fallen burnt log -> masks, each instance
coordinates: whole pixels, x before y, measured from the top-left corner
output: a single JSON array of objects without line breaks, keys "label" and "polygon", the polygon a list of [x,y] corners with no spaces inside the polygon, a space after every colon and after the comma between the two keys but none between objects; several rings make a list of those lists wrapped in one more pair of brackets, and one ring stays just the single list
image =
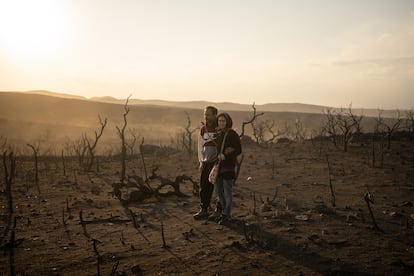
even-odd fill
[{"label": "fallen burnt log", "polygon": [[[161,184],[155,189],[155,193],[159,195],[170,195],[174,194],[180,197],[185,197],[186,195],[181,192],[180,189],[180,184],[187,180],[192,180],[188,176],[182,175],[181,176],[177,176],[173,182],[169,179],[159,176],[158,178],[161,182]],[[174,190],[173,192],[169,191],[165,193],[164,193],[160,190],[167,186],[171,186]]]},{"label": "fallen burnt log", "polygon": [[[179,197],[183,197],[188,196],[180,190],[180,184],[184,183],[188,181],[192,182],[193,186],[193,194],[198,194],[198,183],[196,182],[190,177],[186,175],[182,175],[176,176],[174,180],[173,180],[157,175],[153,169],[152,175],[148,179],[148,183],[146,183],[142,177],[134,175],[132,176],[128,176],[128,182],[124,184],[124,183],[112,183],[113,191],[113,195],[119,199],[122,204],[127,204],[135,202],[141,202],[146,199],[155,196],[166,196],[175,195]],[[152,189],[151,184],[157,183],[157,187],[153,188]],[[165,188],[169,186],[173,187],[171,191]]]}]

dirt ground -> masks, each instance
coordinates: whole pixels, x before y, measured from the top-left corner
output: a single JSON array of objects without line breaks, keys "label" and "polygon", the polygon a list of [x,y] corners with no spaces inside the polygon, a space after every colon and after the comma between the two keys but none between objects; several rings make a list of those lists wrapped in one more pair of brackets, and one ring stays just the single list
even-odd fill
[{"label": "dirt ground", "polygon": [[[284,143],[265,148],[243,144],[244,160],[239,178],[234,189],[233,221],[226,225],[219,225],[213,221],[193,219],[193,213],[198,210],[198,198],[194,194],[194,183],[188,180],[180,184],[181,196],[166,193],[171,186],[164,187],[165,196],[155,196],[132,203],[122,203],[113,193],[113,183],[119,183],[120,161],[100,158],[98,172],[85,173],[78,169],[75,161],[66,163],[66,177],[60,161],[40,162],[39,189],[34,184],[34,163],[30,158],[17,160],[17,172],[12,187],[14,214],[16,221],[13,251],[10,247],[11,232],[4,238],[0,258],[0,275],[10,275],[10,259],[14,260],[16,275],[244,275],[414,275],[414,143],[409,141],[394,142],[389,150],[385,152],[382,167],[378,158],[373,168],[371,146],[351,146],[346,153],[329,143],[308,141],[304,143]],[[153,167],[158,166],[157,174],[173,181],[178,175],[186,175],[198,183],[198,164],[195,158],[182,153],[147,155],[145,161],[150,175]],[[4,170],[2,165],[0,203],[0,233],[3,238],[8,211],[4,180]],[[144,177],[142,160],[138,158],[127,162],[127,174]],[[368,191],[371,198],[372,218],[365,197]],[[151,180],[151,188],[160,185],[159,180]],[[333,201],[330,183],[335,197]]]}]

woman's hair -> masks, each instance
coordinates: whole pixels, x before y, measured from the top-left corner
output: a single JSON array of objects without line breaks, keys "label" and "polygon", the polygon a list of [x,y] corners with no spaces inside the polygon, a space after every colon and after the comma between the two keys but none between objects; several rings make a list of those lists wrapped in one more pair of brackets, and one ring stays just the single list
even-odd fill
[{"label": "woman's hair", "polygon": [[226,120],[226,128],[232,128],[233,122],[231,116],[226,112],[224,112],[217,115],[217,124],[218,122],[219,117],[224,117]]}]

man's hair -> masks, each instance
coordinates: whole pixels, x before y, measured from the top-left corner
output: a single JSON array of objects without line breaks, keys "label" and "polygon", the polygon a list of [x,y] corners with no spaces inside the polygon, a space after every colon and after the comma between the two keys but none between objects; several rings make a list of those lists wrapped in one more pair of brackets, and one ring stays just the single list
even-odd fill
[{"label": "man's hair", "polygon": [[215,116],[216,114],[217,116],[218,110],[216,107],[210,105],[208,106],[207,107],[206,105],[205,110],[211,110]]}]

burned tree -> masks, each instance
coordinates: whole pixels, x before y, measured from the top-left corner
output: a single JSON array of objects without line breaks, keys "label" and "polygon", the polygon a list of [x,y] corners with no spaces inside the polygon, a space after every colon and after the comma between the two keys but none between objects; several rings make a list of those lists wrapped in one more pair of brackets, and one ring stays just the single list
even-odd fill
[{"label": "burned tree", "polygon": [[363,118],[363,116],[358,116],[352,113],[352,110],[351,105],[348,109],[348,112],[342,112],[342,108],[341,110],[341,114],[340,112],[337,117],[339,129],[341,130],[341,132],[343,143],[343,148],[345,152],[347,152],[349,143],[353,138],[356,134],[361,132],[361,124],[360,124]]},{"label": "burned tree", "polygon": [[62,150],[61,153],[61,160],[62,164],[63,174],[65,177],[67,176],[66,171],[66,164],[64,156],[64,150]]},{"label": "burned tree", "polygon": [[84,139],[85,143],[87,146],[87,150],[88,154],[87,163],[85,169],[86,171],[90,171],[92,170],[93,162],[94,164],[96,145],[97,147],[98,142],[102,135],[107,123],[107,119],[106,117],[103,121],[99,115],[99,119],[101,127],[99,133],[95,130],[95,139],[92,143],[85,134]]},{"label": "burned tree", "polygon": [[382,232],[382,230],[381,230],[376,222],[371,206],[371,204],[374,204],[374,200],[370,192],[369,191],[365,194],[364,199],[365,203],[366,202],[370,215],[372,219],[373,226],[375,230]]},{"label": "burned tree", "polygon": [[294,137],[293,139],[297,142],[302,142],[305,140],[306,136],[306,132],[304,128],[302,120],[298,119],[296,119],[294,125]]},{"label": "burned tree", "polygon": [[274,120],[270,121],[268,119],[265,123],[267,132],[270,134],[270,138],[268,138],[266,142],[269,143],[274,143],[277,138],[286,133],[286,127],[284,130],[280,130],[279,127],[276,132],[273,129],[273,128],[275,124]]},{"label": "burned tree", "polygon": [[363,118],[363,115],[358,116],[352,113],[351,105],[346,112],[341,108],[339,112],[333,111],[330,109],[327,110],[325,128],[326,133],[330,135],[335,146],[337,146],[337,137],[341,137],[343,149],[346,153],[348,150],[348,146],[350,142],[356,134],[361,132],[361,122]]},{"label": "burned tree", "polygon": [[380,161],[380,165],[382,168],[384,157],[385,139],[386,139],[384,131],[381,128],[383,118],[382,117],[382,110],[378,110],[378,117],[376,118],[376,122],[372,136],[372,143],[371,141],[372,149],[372,167],[376,167],[377,156],[376,143],[378,139],[379,141],[379,150],[380,158],[379,156]]},{"label": "burned tree", "polygon": [[283,131],[278,128],[277,130],[272,130],[275,126],[275,124],[274,120],[267,120],[265,121],[257,120],[257,122],[252,121],[253,135],[256,139],[256,143],[260,145],[272,144],[277,138],[286,133],[286,131]]},{"label": "burned tree", "polygon": [[[5,190],[7,198],[8,217],[6,226],[11,226],[10,225],[12,220],[13,210],[13,204],[11,188],[15,175],[16,167],[16,160],[15,156],[13,152],[10,152],[8,155],[6,150],[3,153],[3,161],[4,173],[6,188]],[[6,227],[6,232],[4,236],[6,236],[8,231],[8,228]],[[9,164],[6,163],[9,162]]]},{"label": "burned tree", "polygon": [[257,144],[263,144],[265,140],[266,126],[266,125],[265,121],[261,121],[259,120],[255,122],[252,121],[251,126],[252,124],[253,135]]},{"label": "burned tree", "polygon": [[323,126],[319,127],[321,128],[313,129],[311,135],[311,140],[312,144],[318,147],[319,155],[319,157],[322,157],[322,150],[323,150],[326,139],[324,138],[328,135],[326,135],[326,130]]},{"label": "burned tree", "polygon": [[185,111],[187,119],[187,124],[185,128],[184,127],[185,132],[183,134],[183,146],[187,151],[190,157],[193,151],[193,141],[192,136],[193,138],[193,134],[198,128],[191,128],[191,120],[188,112],[186,111]]},{"label": "burned tree", "polygon": [[264,113],[263,112],[258,114],[257,113],[255,105],[255,103],[253,103],[252,106],[253,110],[253,114],[252,118],[248,120],[243,122],[242,125],[242,131],[239,136],[239,137],[243,137],[245,133],[245,126],[249,124],[252,124],[257,118],[258,117],[264,115]]},{"label": "burned tree", "polygon": [[336,148],[337,146],[337,139],[339,131],[336,122],[334,111],[331,109],[327,109],[326,112],[326,121],[324,125],[323,132],[327,133],[330,138],[332,139],[332,142]]},{"label": "burned tree", "polygon": [[136,144],[140,135],[137,134],[137,130],[135,129],[129,129],[130,135],[131,135],[133,139],[129,142],[127,142],[126,146],[127,146],[130,156],[134,156],[135,152],[135,150]]},{"label": "burned tree", "polygon": [[31,144],[27,144],[33,151],[34,156],[35,168],[35,184],[37,188],[39,193],[40,193],[39,180],[39,174],[38,163],[38,159],[39,145],[35,146]]},{"label": "burned tree", "polygon": [[117,125],[116,127],[118,131],[118,134],[121,140],[121,180],[122,184],[125,181],[126,177],[126,144],[125,131],[127,124],[127,116],[130,110],[128,106],[128,101],[131,96],[129,96],[126,101],[125,105],[124,106],[124,111],[123,118],[124,124],[121,130]]},{"label": "burned tree", "polygon": [[409,139],[412,140],[414,139],[414,109],[413,109],[406,111],[405,116],[405,126],[407,130],[409,135]]},{"label": "burned tree", "polygon": [[84,167],[85,156],[86,156],[88,149],[88,147],[85,139],[81,138],[67,144],[67,147],[68,151],[73,153],[77,158],[78,163],[80,168]]},{"label": "burned tree", "polygon": [[327,153],[326,158],[328,168],[328,172],[329,184],[331,196],[331,201],[332,207],[335,207],[336,205],[336,197],[333,184],[332,181],[331,167],[328,154]]},{"label": "burned tree", "polygon": [[[4,233],[0,238],[0,247],[3,247],[3,243],[3,242],[8,236],[11,228],[11,236],[9,241],[7,245],[5,245],[4,248],[8,248],[9,253],[9,257],[10,275],[15,275],[14,258],[15,236],[16,218],[13,214],[13,201],[11,187],[15,176],[16,164],[16,160],[12,151],[7,157],[7,151],[4,151],[3,156],[3,163],[4,167],[5,177],[7,204],[8,213]],[[9,161],[9,166],[7,163],[7,158]],[[6,253],[6,250],[3,252]]]},{"label": "burned tree", "polygon": [[[190,181],[193,186],[193,194],[198,194],[198,183],[185,174],[176,176],[174,180],[161,176],[156,173],[159,167],[155,167],[152,170],[152,174],[147,179],[143,179],[141,176],[135,175],[128,175],[127,183],[112,183],[114,197],[115,196],[118,198],[122,204],[127,204],[144,200],[153,196],[159,197],[160,196],[167,196],[174,195],[180,197],[187,197],[180,189],[180,184]],[[151,184],[158,183],[156,187],[151,187]]]},{"label": "burned tree", "polygon": [[149,190],[152,191],[152,189],[149,185],[149,180],[148,176],[147,169],[145,161],[144,150],[144,138],[143,136],[139,149],[140,147],[140,153],[143,165],[145,177],[145,183],[146,183]]},{"label": "burned tree", "polygon": [[377,120],[378,130],[383,133],[386,138],[387,144],[387,146],[386,144],[388,151],[391,147],[391,142],[392,136],[395,132],[401,128],[401,125],[403,121],[403,119],[399,110],[397,110],[397,114],[396,118],[389,120],[388,124],[382,116],[381,117],[382,111],[383,110],[379,110],[379,114],[376,120]]}]

